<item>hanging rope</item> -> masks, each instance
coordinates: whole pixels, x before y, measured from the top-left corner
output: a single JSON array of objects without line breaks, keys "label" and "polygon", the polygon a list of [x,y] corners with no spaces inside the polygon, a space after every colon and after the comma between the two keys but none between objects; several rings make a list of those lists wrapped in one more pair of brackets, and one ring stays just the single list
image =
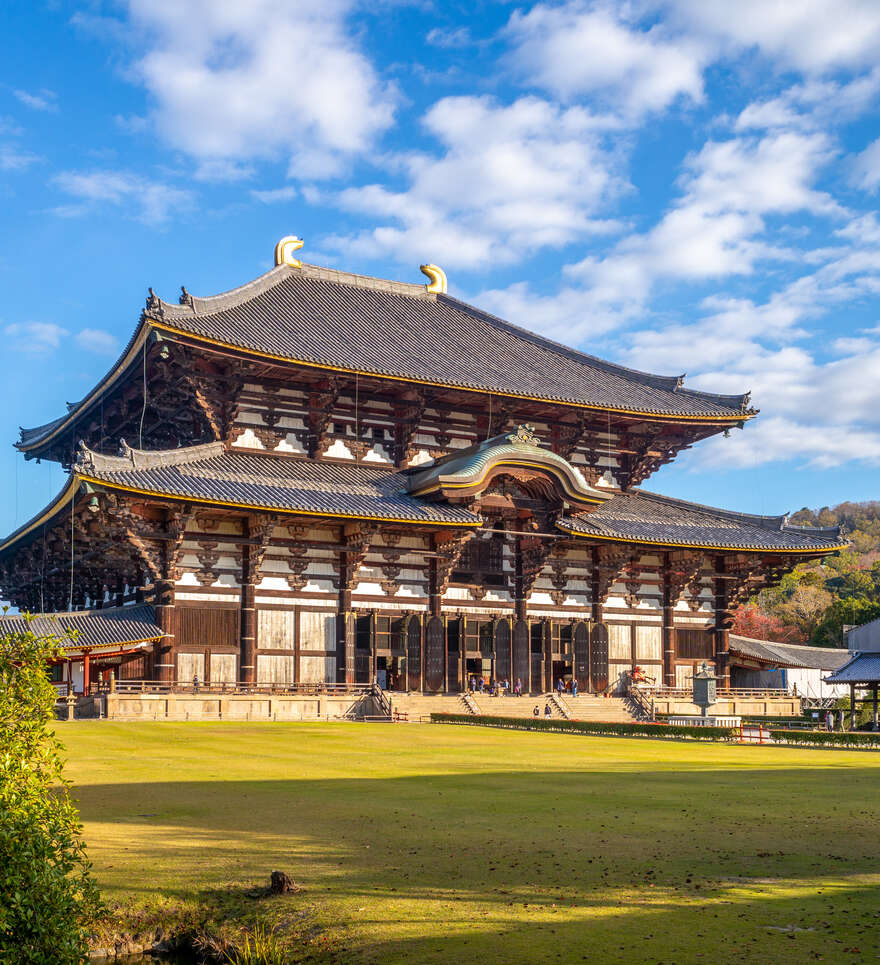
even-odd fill
[{"label": "hanging rope", "polygon": [[68,606],[68,612],[73,612],[74,572],[74,520],[75,492],[71,498],[70,536],[71,544],[70,569],[70,584]]}]

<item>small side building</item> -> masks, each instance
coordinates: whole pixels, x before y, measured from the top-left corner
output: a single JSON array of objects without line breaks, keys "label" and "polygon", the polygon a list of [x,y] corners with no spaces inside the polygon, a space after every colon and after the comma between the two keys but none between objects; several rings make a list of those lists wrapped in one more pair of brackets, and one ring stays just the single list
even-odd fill
[{"label": "small side building", "polygon": [[823,648],[766,641],[730,634],[731,669],[731,687],[747,689],[778,689],[803,698],[823,700],[848,696],[849,691],[846,683],[828,683],[828,674],[837,671],[850,660],[851,653],[839,648]]}]

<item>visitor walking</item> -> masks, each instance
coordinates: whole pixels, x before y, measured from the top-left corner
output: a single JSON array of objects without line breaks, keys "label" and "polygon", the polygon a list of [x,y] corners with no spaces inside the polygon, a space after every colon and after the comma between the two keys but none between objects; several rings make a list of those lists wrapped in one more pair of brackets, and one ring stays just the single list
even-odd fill
[{"label": "visitor walking", "polygon": [[199,688],[199,679],[197,673],[193,679],[193,692],[198,694]]},{"label": "visitor walking", "polygon": [[540,710],[538,705],[536,704],[533,709],[533,716],[537,719],[540,715]]},{"label": "visitor walking", "polygon": [[578,684],[576,678],[572,678],[571,691],[572,697],[578,697]]},{"label": "visitor walking", "polygon": [[545,703],[544,714],[545,718],[552,718],[552,710],[549,702]]},{"label": "visitor walking", "polygon": [[522,695],[522,691],[523,687],[522,683],[521,678],[517,677],[515,684],[515,694],[518,698]]},{"label": "visitor walking", "polygon": [[557,692],[560,697],[563,695],[565,689],[565,685],[563,680],[560,677],[557,682],[557,687],[556,685]]}]

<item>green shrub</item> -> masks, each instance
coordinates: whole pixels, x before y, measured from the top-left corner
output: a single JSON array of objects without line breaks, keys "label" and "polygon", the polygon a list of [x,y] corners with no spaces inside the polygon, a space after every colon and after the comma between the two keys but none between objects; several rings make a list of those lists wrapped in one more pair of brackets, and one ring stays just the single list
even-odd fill
[{"label": "green shrub", "polygon": [[257,925],[251,934],[246,934],[241,942],[233,944],[232,948],[224,952],[228,965],[282,965],[290,960],[285,950],[274,933],[263,926]]},{"label": "green shrub", "polygon": [[56,695],[47,675],[47,661],[56,653],[56,640],[24,632],[0,636],[0,965],[71,965],[88,959],[87,934],[100,912],[99,894],[90,876],[77,813],[69,797],[68,784],[62,778],[61,746],[52,728]]},{"label": "green shrub", "polygon": [[880,733],[849,732],[807,731],[771,730],[770,733],[775,741],[804,744],[818,744],[852,746],[869,746],[880,747]]},{"label": "green shrub", "polygon": [[512,729],[551,732],[609,735],[638,735],[664,738],[677,737],[710,740],[731,740],[738,736],[736,729],[725,727],[693,727],[655,723],[603,722],[533,718],[478,716],[458,714],[431,713],[431,722],[488,726]]}]

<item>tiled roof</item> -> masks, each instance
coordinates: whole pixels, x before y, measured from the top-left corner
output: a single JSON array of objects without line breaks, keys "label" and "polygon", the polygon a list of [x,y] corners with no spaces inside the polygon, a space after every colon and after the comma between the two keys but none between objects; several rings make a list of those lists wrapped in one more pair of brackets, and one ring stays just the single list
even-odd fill
[{"label": "tiled roof", "polygon": [[226,450],[221,442],[183,449],[147,453],[129,449],[123,457],[106,457],[84,450],[77,461],[77,474],[118,488],[220,504],[329,516],[436,524],[480,525],[481,519],[461,507],[423,502],[406,493],[406,478],[396,471],[362,464],[345,464]]},{"label": "tiled roof", "polygon": [[[7,614],[0,616],[0,632],[21,633],[29,631],[39,636],[57,636],[61,650],[75,652],[84,648],[116,646],[122,647],[160,638],[164,635],[155,622],[153,607],[148,604],[99,610],[35,615],[28,622],[22,614]],[[75,639],[68,639],[68,632],[75,632]]]},{"label": "tiled roof", "polygon": [[634,371],[569,348],[518,327],[449,296],[428,294],[423,286],[398,283],[305,265],[298,269],[282,265],[237,290],[209,298],[190,298],[183,304],[159,303],[149,316],[176,329],[249,350],[330,367],[547,400],[674,416],[743,418],[748,402],[747,395],[723,396],[682,388],[681,377],[663,377]]},{"label": "tiled roof", "polygon": [[638,490],[630,490],[619,494],[588,515],[564,517],[558,525],[565,530],[588,537],[622,540],[638,543],[758,551],[829,552],[845,544],[837,529],[804,529],[788,526],[785,516],[766,517],[732,512],[674,499]]},{"label": "tiled roof", "polygon": [[837,670],[845,664],[850,658],[848,651],[837,648],[824,648],[801,645],[793,645],[755,639],[732,634],[729,638],[730,652],[766,663],[793,668],[810,669],[814,668],[829,671]]},{"label": "tiled roof", "polygon": [[830,683],[866,683],[880,681],[880,653],[869,652],[857,654],[836,672],[825,680]]}]

